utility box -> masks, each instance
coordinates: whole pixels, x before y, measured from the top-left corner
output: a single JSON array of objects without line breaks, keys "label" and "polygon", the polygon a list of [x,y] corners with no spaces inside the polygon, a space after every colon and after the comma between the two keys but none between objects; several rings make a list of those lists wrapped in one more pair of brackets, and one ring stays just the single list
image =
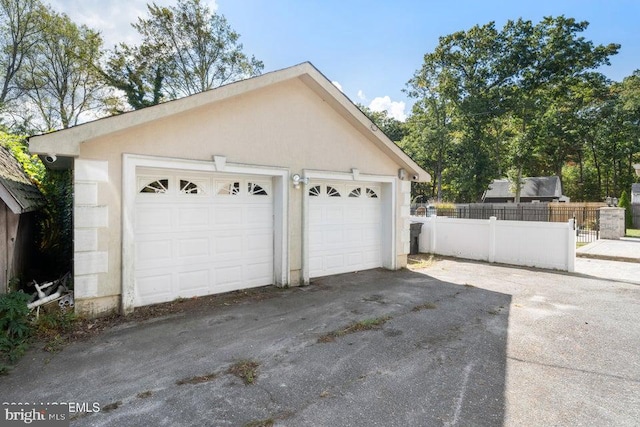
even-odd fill
[{"label": "utility box", "polygon": [[414,222],[410,224],[410,255],[414,255],[419,253],[419,237],[421,233],[423,224],[422,222]]}]

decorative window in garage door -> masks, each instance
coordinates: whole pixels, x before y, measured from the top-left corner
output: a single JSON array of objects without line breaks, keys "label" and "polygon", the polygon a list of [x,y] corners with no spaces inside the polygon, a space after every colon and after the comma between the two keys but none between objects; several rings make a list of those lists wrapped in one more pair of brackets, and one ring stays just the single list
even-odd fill
[{"label": "decorative window in garage door", "polygon": [[318,185],[311,187],[309,190],[309,196],[317,197],[320,196],[321,192],[321,186],[319,185]]},{"label": "decorative window in garage door", "polygon": [[249,195],[266,196],[268,195],[267,190],[267,185],[263,183],[260,184],[252,182],[248,182],[247,185],[248,193]]},{"label": "decorative window in garage door", "polygon": [[360,187],[356,187],[350,191],[348,197],[352,198],[356,198],[361,196],[361,191],[362,191]]},{"label": "decorative window in garage door", "polygon": [[341,195],[339,191],[334,187],[329,185],[327,185],[326,189],[326,193],[328,197],[341,197]]},{"label": "decorative window in garage door", "polygon": [[366,188],[366,193],[367,197],[372,198],[378,198],[378,190],[376,189],[370,188]]},{"label": "decorative window in garage door", "polygon": [[184,179],[180,179],[180,194],[202,194],[205,192],[202,184],[199,184],[190,180]]},{"label": "decorative window in garage door", "polygon": [[168,192],[169,188],[169,180],[165,178],[159,179],[149,180],[149,178],[141,178],[138,183],[142,182],[142,185],[139,185],[140,189],[138,193],[155,194],[163,194]]},{"label": "decorative window in garage door", "polygon": [[237,181],[233,182],[217,182],[217,187],[216,185],[218,195],[238,195],[240,192],[240,182]]}]

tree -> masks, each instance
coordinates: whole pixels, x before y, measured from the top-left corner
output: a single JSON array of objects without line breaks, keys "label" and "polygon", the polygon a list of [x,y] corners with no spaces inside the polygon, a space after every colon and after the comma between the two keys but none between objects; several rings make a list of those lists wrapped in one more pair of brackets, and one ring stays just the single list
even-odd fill
[{"label": "tree", "polygon": [[156,104],[165,99],[174,99],[208,90],[228,83],[260,74],[263,68],[263,63],[245,54],[237,32],[231,29],[225,17],[214,13],[200,0],[178,0],[177,6],[163,7],[153,4],[148,6],[149,17],[140,19],[133,26],[143,38],[140,46],[119,45],[112,53],[103,73],[109,85],[124,91],[131,107],[137,109]]},{"label": "tree", "polygon": [[406,135],[407,131],[404,123],[389,115],[388,111],[374,111],[363,105],[357,103],[357,106],[378,128],[384,132],[388,138],[397,143]]},{"label": "tree", "polygon": [[[147,46],[129,46],[123,43],[112,50],[104,69],[96,68],[108,85],[124,92],[128,105],[135,110],[158,104],[164,100],[163,85],[168,68],[168,63],[162,55],[158,55]],[[121,113],[117,109],[114,113]]]},{"label": "tree", "polygon": [[42,13],[40,36],[38,41],[27,55],[18,77],[18,81],[26,100],[25,104],[31,111],[23,112],[23,118],[41,131],[70,127],[79,123],[83,118],[98,115],[104,107],[108,97],[104,90],[104,86],[94,70],[93,64],[97,63],[102,55],[102,41],[98,33],[85,26],[78,26],[71,21],[68,16],[45,9]]},{"label": "tree", "polygon": [[625,208],[625,227],[628,229],[633,228],[633,220],[631,206],[627,191],[625,189],[622,193],[618,202],[618,207]]},{"label": "tree", "polygon": [[492,179],[507,173],[513,178],[517,200],[520,192],[520,183],[524,174],[560,174],[565,163],[580,154],[581,141],[578,134],[570,125],[583,105],[578,89],[590,83],[592,70],[608,62],[608,57],[617,53],[619,45],[595,45],[579,35],[589,24],[562,17],[545,17],[538,25],[526,20],[508,21],[502,30],[496,30],[494,22],[442,37],[434,51],[425,55],[423,66],[408,83],[408,94],[416,99],[422,114],[434,114],[433,100],[450,106],[449,123],[446,133],[453,143],[455,161],[445,166],[442,172],[459,201],[476,201]]},{"label": "tree", "polygon": [[0,87],[0,108],[5,106],[5,103],[15,100],[22,94],[16,82],[16,77],[21,68],[26,57],[38,41],[41,28],[40,18],[42,13],[43,7],[39,0],[0,0],[0,67],[2,71]]}]

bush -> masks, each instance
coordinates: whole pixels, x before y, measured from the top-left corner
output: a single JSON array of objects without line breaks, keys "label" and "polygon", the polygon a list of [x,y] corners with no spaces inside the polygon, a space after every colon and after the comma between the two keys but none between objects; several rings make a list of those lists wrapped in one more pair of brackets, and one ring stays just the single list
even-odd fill
[{"label": "bush", "polygon": [[626,191],[623,191],[620,198],[618,203],[618,207],[621,207],[625,209],[625,228],[628,229],[633,228],[633,222],[631,206],[629,198]]},{"label": "bush", "polygon": [[0,370],[4,370],[1,365],[6,362],[13,363],[19,359],[26,351],[31,330],[29,322],[29,311],[27,304],[30,296],[20,291],[13,292],[0,296]]}]

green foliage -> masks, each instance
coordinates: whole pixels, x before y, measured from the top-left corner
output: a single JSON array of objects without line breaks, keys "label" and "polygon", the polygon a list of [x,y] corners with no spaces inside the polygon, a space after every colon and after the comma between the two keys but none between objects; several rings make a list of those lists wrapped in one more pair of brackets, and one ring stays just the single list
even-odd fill
[{"label": "green foliage", "polygon": [[46,271],[49,276],[59,276],[71,270],[73,233],[72,188],[72,171],[47,170],[38,157],[28,152],[28,146],[24,137],[13,135],[0,131],[0,144],[8,148],[20,163],[30,179],[36,184],[45,197],[45,205],[38,213],[39,242],[38,247],[42,255],[40,266]]},{"label": "green foliage", "polygon": [[633,228],[633,219],[631,206],[630,199],[626,190],[621,193],[618,203],[618,207],[625,208],[625,228],[629,229]]},{"label": "green foliage", "polygon": [[363,105],[357,104],[358,108],[381,130],[394,142],[399,142],[407,134],[407,130],[405,124],[389,115],[388,111],[374,111]]},{"label": "green foliage", "polygon": [[122,44],[115,48],[101,73],[108,84],[125,92],[129,105],[135,109],[157,104],[166,99],[173,99],[194,94],[245,78],[259,75],[263,68],[263,63],[245,54],[239,41],[240,35],[232,29],[223,15],[218,15],[200,0],[178,0],[177,5],[165,7],[154,4],[148,5],[148,17],[139,19],[133,26],[141,36],[142,42],[137,46]]},{"label": "green foliage", "polygon": [[9,150],[18,161],[30,179],[37,185],[41,185],[44,179],[46,172],[44,165],[36,155],[33,155],[29,152],[26,140],[23,136],[15,135],[0,130],[0,144]]},{"label": "green foliage", "polygon": [[[584,162],[588,129],[595,124],[589,116],[597,112],[602,104],[608,83],[595,69],[609,63],[609,57],[618,53],[619,45],[596,45],[580,36],[589,23],[561,17],[546,17],[537,24],[524,20],[508,21],[500,31],[493,22],[442,37],[434,51],[425,55],[423,65],[408,83],[407,93],[417,100],[412,117],[409,136],[403,141],[415,151],[424,150],[425,167],[443,177],[442,193],[450,192],[453,200],[464,202],[477,201],[493,178],[502,178],[508,170],[514,177],[560,175],[565,164],[570,161]],[[627,154],[639,151],[627,148]]]},{"label": "green foliage", "polygon": [[31,331],[28,318],[29,314],[27,303],[30,297],[22,292],[18,291],[0,295],[0,365],[6,362],[12,363],[19,359],[27,349],[28,341]]}]

